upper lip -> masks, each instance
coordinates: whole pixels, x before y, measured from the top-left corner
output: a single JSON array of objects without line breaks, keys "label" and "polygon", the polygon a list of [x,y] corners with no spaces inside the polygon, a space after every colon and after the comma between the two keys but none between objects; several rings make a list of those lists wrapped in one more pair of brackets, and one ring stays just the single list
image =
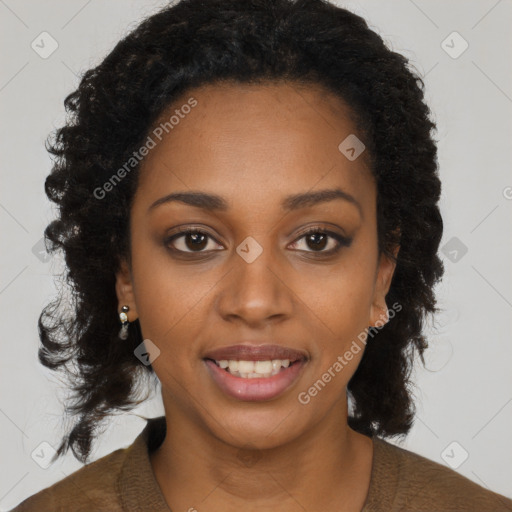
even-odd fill
[{"label": "upper lip", "polygon": [[205,359],[210,359],[218,361],[223,360],[242,360],[257,361],[279,359],[283,360],[287,358],[290,362],[307,359],[307,354],[303,351],[280,345],[272,344],[264,344],[256,345],[244,343],[240,344],[222,347],[212,350],[205,355]]}]

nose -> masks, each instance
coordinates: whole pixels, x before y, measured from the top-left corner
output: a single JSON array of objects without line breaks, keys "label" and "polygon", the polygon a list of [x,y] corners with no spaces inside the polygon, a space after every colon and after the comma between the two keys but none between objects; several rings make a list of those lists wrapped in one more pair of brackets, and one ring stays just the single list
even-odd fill
[{"label": "nose", "polygon": [[223,281],[216,303],[219,314],[227,321],[238,321],[254,328],[263,327],[270,323],[279,322],[291,317],[294,304],[293,283],[289,282],[291,278],[283,269],[271,251],[267,246],[254,261],[246,260],[239,253],[233,252],[231,270]]}]

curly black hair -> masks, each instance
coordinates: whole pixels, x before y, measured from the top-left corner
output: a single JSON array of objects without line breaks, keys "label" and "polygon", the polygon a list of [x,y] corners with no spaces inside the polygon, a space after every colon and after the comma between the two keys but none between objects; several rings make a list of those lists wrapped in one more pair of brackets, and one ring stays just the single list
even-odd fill
[{"label": "curly black hair", "polygon": [[40,360],[43,366],[66,373],[72,392],[65,410],[75,422],[58,447],[55,459],[71,448],[76,458],[86,463],[97,428],[108,416],[142,403],[136,396],[137,385],[146,377],[154,377],[154,370],[134,357],[134,350],[143,340],[138,321],[133,322],[127,341],[119,340],[118,302],[115,290],[115,275],[124,259],[130,263],[129,212],[137,185],[138,165],[109,192],[107,200],[95,193],[140,147],[164,109],[190,89],[205,84],[229,82],[249,84],[280,82],[323,87],[349,105],[367,149],[377,188],[377,217],[379,250],[393,258],[392,248],[400,245],[395,272],[386,301],[403,307],[396,317],[368,339],[365,353],[347,388],[353,405],[348,424],[360,433],[385,437],[407,434],[415,417],[410,378],[416,353],[421,356],[428,344],[423,329],[427,314],[437,312],[434,287],[445,271],[437,252],[444,227],[438,206],[441,188],[438,172],[437,149],[432,134],[436,127],[424,98],[424,83],[405,57],[391,50],[360,16],[322,0],[180,0],[149,17],[123,38],[99,65],[85,72],[77,89],[65,98],[66,123],[49,136],[45,147],[53,156],[53,167],[44,184],[47,197],[58,205],[58,216],[45,229],[48,252],[63,251],[66,264],[64,278],[72,292],[68,297],[61,291],[39,316]]}]

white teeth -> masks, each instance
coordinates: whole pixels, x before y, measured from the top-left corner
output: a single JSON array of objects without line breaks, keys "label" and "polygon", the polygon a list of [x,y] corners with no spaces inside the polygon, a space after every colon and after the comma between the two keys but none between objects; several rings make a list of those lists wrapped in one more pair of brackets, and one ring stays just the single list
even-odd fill
[{"label": "white teeth", "polygon": [[254,371],[259,374],[271,373],[272,369],[272,361],[256,361],[254,367]]},{"label": "white teeth", "polygon": [[245,378],[267,378],[275,375],[281,371],[281,368],[286,368],[290,366],[290,360],[286,359],[282,360],[277,359],[273,360],[256,361],[240,360],[216,360],[215,362],[219,367],[228,371],[235,376]]},{"label": "white teeth", "polygon": [[250,361],[240,360],[242,361],[238,361],[238,370],[241,374],[244,373],[250,373],[254,372],[254,365],[255,367],[254,361]]}]

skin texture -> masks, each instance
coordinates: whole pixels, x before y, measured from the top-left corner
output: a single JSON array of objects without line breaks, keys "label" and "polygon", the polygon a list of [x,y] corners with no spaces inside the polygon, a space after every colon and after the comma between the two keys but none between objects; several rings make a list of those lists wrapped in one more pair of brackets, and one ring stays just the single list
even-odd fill
[{"label": "skin texture", "polygon": [[[368,490],[372,460],[372,440],[348,428],[346,387],[362,356],[362,349],[306,406],[298,401],[298,393],[308,390],[366,328],[381,320],[395,265],[377,251],[376,186],[363,154],[352,162],[337,149],[341,141],[357,131],[346,105],[323,89],[282,83],[261,85],[207,85],[189,91],[169,108],[168,116],[192,95],[199,103],[145,158],[131,212],[131,266],[123,264],[115,284],[120,306],[129,305],[129,321],[139,318],[144,339],[151,339],[161,352],[152,365],[161,383],[168,429],[162,446],[150,456],[155,476],[172,510],[247,511],[361,510]],[[265,402],[244,402],[224,395],[213,381],[203,359],[208,350],[251,340],[255,344],[275,343],[305,351],[309,358],[298,380],[279,397]],[[229,210],[212,212],[178,202],[166,203],[147,211],[152,203],[165,195],[175,192],[200,191],[220,195],[229,203]],[[340,198],[288,212],[281,208],[281,201],[291,194],[339,188],[353,196],[361,207]],[[318,249],[300,231],[314,225],[353,239],[350,245],[331,255],[321,255],[339,244],[332,237]],[[178,227],[197,227],[209,234],[198,255],[187,236],[165,243]],[[250,265],[235,250],[250,235],[264,250]],[[181,258],[170,247],[187,251]]]}]

